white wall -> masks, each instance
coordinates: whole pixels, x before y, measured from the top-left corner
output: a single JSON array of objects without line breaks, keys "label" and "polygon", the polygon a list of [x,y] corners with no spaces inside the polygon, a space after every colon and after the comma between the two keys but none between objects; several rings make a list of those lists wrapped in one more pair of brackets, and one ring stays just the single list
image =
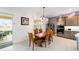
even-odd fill
[{"label": "white wall", "polygon": [[[13,39],[14,43],[20,42],[21,41],[29,39],[28,38],[28,32],[32,32],[34,27],[34,25],[33,18],[30,16],[26,16],[22,14],[19,14],[18,16],[17,11],[13,18]],[[29,17],[29,25],[21,25],[21,16]]]}]

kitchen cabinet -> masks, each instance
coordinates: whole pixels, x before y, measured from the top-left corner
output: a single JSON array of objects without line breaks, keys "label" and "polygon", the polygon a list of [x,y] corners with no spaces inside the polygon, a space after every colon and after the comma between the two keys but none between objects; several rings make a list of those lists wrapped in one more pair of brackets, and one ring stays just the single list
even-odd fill
[{"label": "kitchen cabinet", "polygon": [[77,22],[78,26],[79,26],[79,15],[76,17],[78,17],[77,20],[78,18]]},{"label": "kitchen cabinet", "polygon": [[71,17],[67,17],[65,21],[66,24],[64,25],[69,26],[78,26],[78,19],[79,17],[75,16],[69,16]]},{"label": "kitchen cabinet", "polygon": [[77,31],[64,31],[64,34],[58,33],[57,36],[69,39],[73,40],[77,40],[76,39],[74,35],[79,32]]}]

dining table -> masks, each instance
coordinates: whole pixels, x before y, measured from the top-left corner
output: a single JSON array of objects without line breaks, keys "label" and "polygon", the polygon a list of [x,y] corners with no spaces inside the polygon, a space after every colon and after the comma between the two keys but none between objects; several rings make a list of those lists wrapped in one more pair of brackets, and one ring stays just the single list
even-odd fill
[{"label": "dining table", "polygon": [[40,38],[45,36],[45,32],[40,33],[36,34],[36,36],[38,36]]},{"label": "dining table", "polygon": [[39,33],[35,35],[37,36],[39,41],[38,44],[41,48],[43,45],[42,44],[45,40],[45,32],[41,32],[43,33]]}]

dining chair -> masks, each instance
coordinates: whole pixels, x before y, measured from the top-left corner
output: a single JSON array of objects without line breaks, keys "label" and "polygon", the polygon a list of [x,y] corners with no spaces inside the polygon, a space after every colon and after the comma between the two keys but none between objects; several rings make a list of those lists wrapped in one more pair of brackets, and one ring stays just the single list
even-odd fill
[{"label": "dining chair", "polygon": [[48,31],[46,31],[45,36],[45,41],[49,42],[47,43],[50,44],[50,35]]},{"label": "dining chair", "polygon": [[51,28],[49,27],[46,32],[46,36],[48,41],[48,44],[50,44],[52,40],[53,43],[53,32]]},{"label": "dining chair", "polygon": [[34,34],[38,34],[38,29],[36,29],[38,28],[34,29]]},{"label": "dining chair", "polygon": [[31,33],[29,33],[29,47],[32,46],[32,50],[34,50],[34,47],[37,42],[38,44],[38,41],[35,36]]},{"label": "dining chair", "polygon": [[44,43],[45,41],[45,49],[46,47],[47,37],[45,35]]},{"label": "dining chair", "polygon": [[31,36],[32,38],[32,33],[28,33],[29,39],[29,48],[31,45],[31,38],[32,40]]},{"label": "dining chair", "polygon": [[54,30],[50,29],[50,39],[53,43],[53,31]]},{"label": "dining chair", "polygon": [[[32,33],[29,33],[29,47],[32,45],[32,50],[34,50],[34,38]],[[32,43],[33,44],[31,44],[31,43]]]},{"label": "dining chair", "polygon": [[42,33],[44,31],[41,29],[39,29],[39,33]]},{"label": "dining chair", "polygon": [[37,37],[38,31],[37,27],[35,30],[34,28],[34,34],[35,40],[38,40],[38,35]]}]

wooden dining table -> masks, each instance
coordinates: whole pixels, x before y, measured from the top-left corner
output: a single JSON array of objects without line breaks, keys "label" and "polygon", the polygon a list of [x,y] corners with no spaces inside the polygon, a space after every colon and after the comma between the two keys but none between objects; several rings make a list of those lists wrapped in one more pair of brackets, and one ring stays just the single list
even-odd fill
[{"label": "wooden dining table", "polygon": [[43,33],[39,33],[35,35],[37,36],[39,41],[38,44],[41,48],[43,45],[42,44],[45,40],[45,32],[41,32]]},{"label": "wooden dining table", "polygon": [[45,36],[45,32],[40,33],[36,34],[36,36],[38,36],[40,38]]}]

